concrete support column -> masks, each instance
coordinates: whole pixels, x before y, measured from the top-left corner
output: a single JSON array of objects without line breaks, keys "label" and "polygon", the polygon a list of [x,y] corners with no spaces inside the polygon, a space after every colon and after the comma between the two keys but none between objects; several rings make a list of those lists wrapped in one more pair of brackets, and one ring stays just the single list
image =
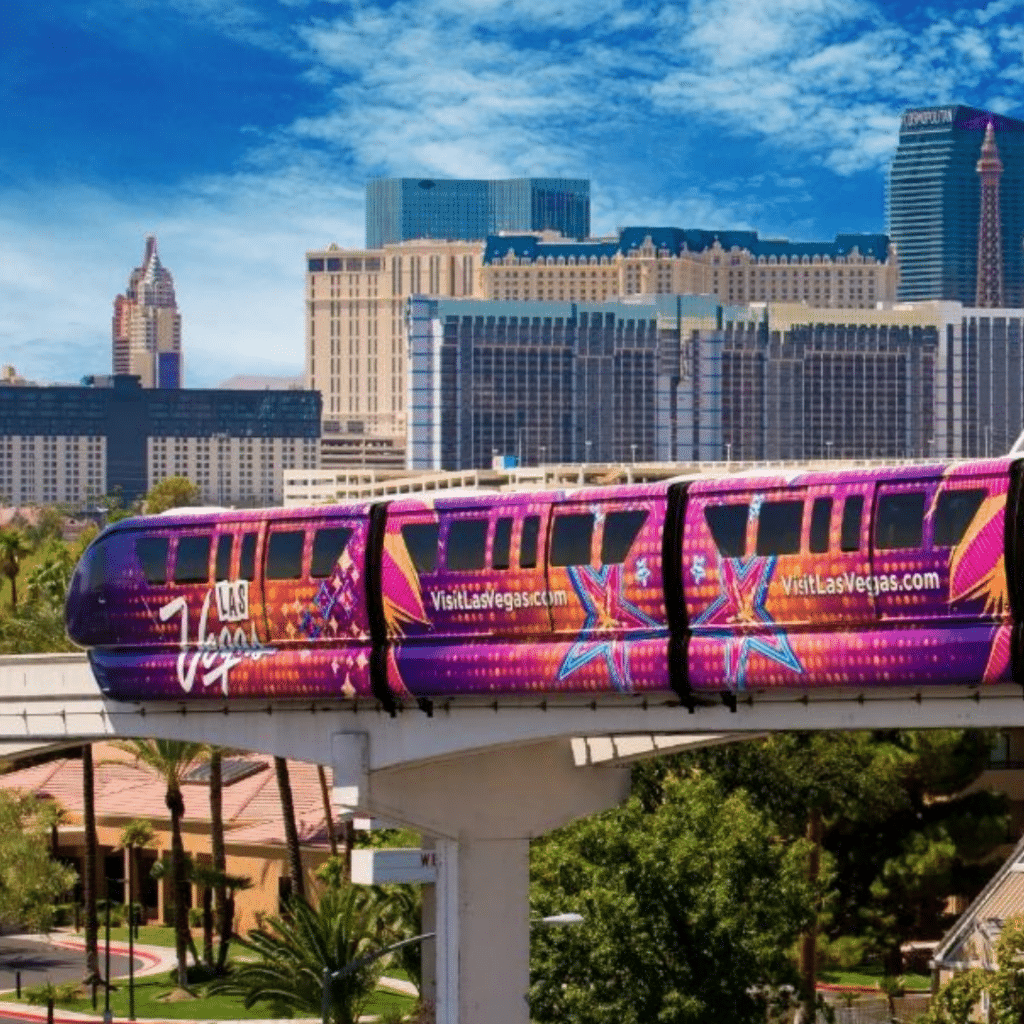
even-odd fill
[{"label": "concrete support column", "polygon": [[[437,861],[434,926],[436,932],[434,990],[438,1024],[530,1024],[526,997],[529,983],[529,840],[574,819],[613,806],[628,796],[629,769],[575,765],[569,741],[551,741],[487,750],[441,760],[373,771],[368,766],[367,737],[338,733],[333,739],[335,791],[340,802],[388,821],[400,822],[434,838]],[[425,931],[430,917],[426,907]]]},{"label": "concrete support column", "polygon": [[469,839],[459,843],[459,895],[458,904],[459,950],[459,1023],[464,1024],[529,1024],[527,996],[529,980],[529,845],[527,839]]}]

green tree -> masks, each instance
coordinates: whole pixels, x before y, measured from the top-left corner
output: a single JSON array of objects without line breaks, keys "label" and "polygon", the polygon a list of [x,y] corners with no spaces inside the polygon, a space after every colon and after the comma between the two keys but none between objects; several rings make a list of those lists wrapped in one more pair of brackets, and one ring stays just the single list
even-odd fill
[{"label": "green tree", "polygon": [[146,514],[154,514],[176,508],[200,505],[201,493],[197,485],[184,476],[175,476],[165,478],[153,486],[144,499],[143,507]]},{"label": "green tree", "polygon": [[643,787],[622,807],[574,824],[534,844],[532,854],[532,910],[535,917],[575,910],[586,920],[581,927],[537,929],[532,938],[531,1018],[540,1022],[573,1020],[574,1024],[645,1024],[649,1022],[764,1021],[766,1008],[757,994],[797,980],[787,950],[810,918],[814,892],[804,876],[805,844],[779,845],[775,823],[742,792],[727,793],[713,777],[663,772],[655,787]]},{"label": "green tree", "polygon": [[75,565],[75,559],[69,546],[61,540],[46,540],[39,550],[37,563],[28,571],[25,581],[25,592],[27,600],[34,603],[40,603],[63,613],[65,597]]},{"label": "green tree", "polygon": [[819,933],[828,910],[834,872],[823,870],[826,838],[838,823],[852,819],[861,822],[882,820],[908,805],[907,794],[900,784],[908,759],[904,749],[866,733],[783,733],[755,743],[742,743],[699,754],[695,762],[712,771],[726,788],[742,788],[773,817],[790,843],[802,840],[806,851],[805,870],[807,882],[815,892],[812,917],[798,944],[802,1020],[813,1020],[815,1012]]},{"label": "green tree", "polygon": [[64,621],[64,601],[67,585],[74,567],[74,557],[68,545],[59,540],[46,542],[36,554],[33,565],[25,574],[24,598],[16,601],[9,614],[0,618],[0,652],[13,654],[70,651],[75,648],[66,635]]},{"label": "green tree", "polygon": [[29,542],[35,549],[49,542],[62,542],[65,518],[59,510],[52,506],[45,506],[37,510],[35,522],[25,527],[25,534]]},{"label": "green tree", "polygon": [[170,813],[171,829],[171,865],[174,908],[178,988],[187,989],[187,956],[191,937],[188,914],[189,892],[188,865],[182,838],[182,820],[186,810],[181,787],[184,776],[208,754],[204,744],[176,741],[147,739],[115,742],[118,747],[135,756],[136,760],[162,779],[166,787],[165,802]]},{"label": "green tree", "polygon": [[[212,983],[213,989],[242,997],[248,1008],[259,1002],[268,1003],[274,1016],[317,1016],[321,1014],[324,970],[336,973],[381,949],[386,906],[379,892],[367,887],[345,885],[327,888],[315,907],[303,898],[292,898],[287,916],[271,917],[265,923],[265,930],[251,930],[244,941],[254,958],[236,963],[229,975]],[[334,976],[329,985],[329,1019],[336,1024],[356,1024],[381,975],[381,959],[357,966],[343,977]]]},{"label": "green tree", "polygon": [[18,604],[17,581],[24,560],[33,550],[23,531],[15,527],[0,529],[0,574],[9,580],[11,591],[11,610],[16,612]]},{"label": "green tree", "polygon": [[844,915],[852,928],[856,919],[892,975],[901,970],[900,944],[909,938],[938,939],[948,923],[944,916],[948,896],[974,897],[992,871],[985,863],[992,851],[1007,838],[1006,797],[985,791],[962,792],[988,764],[990,736],[980,731],[932,730],[900,732],[891,739],[907,753],[906,767],[901,784],[907,798],[902,809],[879,822],[860,824],[850,820],[836,828],[831,840],[843,881]]},{"label": "green tree", "polygon": [[975,1009],[984,987],[984,971],[974,969],[956,975],[942,987],[930,1003],[926,1012],[920,1019],[919,1024],[969,1024],[974,1018]]},{"label": "green tree", "polygon": [[51,927],[57,905],[66,899],[76,880],[75,870],[54,860],[51,854],[51,831],[61,810],[52,800],[41,800],[34,796],[0,790],[0,927],[46,932]]}]

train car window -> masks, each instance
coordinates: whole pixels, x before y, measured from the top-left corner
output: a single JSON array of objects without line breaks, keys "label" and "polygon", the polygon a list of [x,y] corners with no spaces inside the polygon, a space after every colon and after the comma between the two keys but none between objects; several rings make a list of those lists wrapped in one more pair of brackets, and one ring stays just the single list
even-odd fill
[{"label": "train car window", "polygon": [[446,547],[446,566],[449,570],[460,571],[477,571],[486,568],[486,546],[488,519],[459,519],[451,521],[448,531]]},{"label": "train car window", "polygon": [[222,534],[218,539],[216,551],[214,576],[216,580],[226,580],[230,577],[233,536],[229,534]]},{"label": "train car window", "polygon": [[239,560],[239,579],[251,581],[255,579],[255,561],[257,534],[249,532],[243,535],[241,545]]},{"label": "train car window", "polygon": [[749,509],[748,504],[730,504],[732,505],[708,506],[704,509],[705,519],[720,554],[724,557],[744,557],[746,550],[746,532]]},{"label": "train car window", "polygon": [[351,528],[343,527],[318,529],[314,535],[310,574],[311,578],[325,578],[331,575],[337,562],[345,548],[353,532]]},{"label": "train car window", "polygon": [[305,531],[278,531],[270,534],[266,559],[266,578],[272,580],[300,579],[302,575],[302,559],[305,536]]},{"label": "train car window", "polygon": [[439,528],[437,523],[419,523],[406,525],[401,528],[402,536],[417,573],[422,575],[436,572],[438,559],[438,542]]},{"label": "train car window", "polygon": [[181,584],[208,582],[209,576],[209,563],[211,543],[211,538],[209,534],[197,536],[181,536],[178,541],[174,572],[174,583]]},{"label": "train car window", "polygon": [[609,512],[605,515],[601,549],[601,563],[606,565],[624,563],[640,531],[648,517],[649,511],[644,509]]},{"label": "train car window", "polygon": [[524,517],[521,534],[519,568],[534,568],[537,564],[537,552],[539,535],[540,517],[535,515]]},{"label": "train car window", "polygon": [[940,494],[935,513],[933,547],[954,547],[962,540],[988,493],[985,489],[973,489],[969,490],[944,491]]},{"label": "train car window", "polygon": [[841,529],[840,548],[842,552],[851,552],[858,551],[860,547],[861,524],[863,512],[864,499],[863,495],[852,495],[845,499]]},{"label": "train car window", "polygon": [[919,548],[922,543],[925,506],[925,491],[915,491],[913,492],[885,493],[879,498],[875,526],[875,547],[880,550],[889,550]]},{"label": "train car window", "polygon": [[503,570],[510,568],[511,539],[513,519],[509,517],[502,517],[497,520],[495,524],[492,548],[491,568]]},{"label": "train car window", "polygon": [[800,551],[804,504],[802,500],[766,502],[760,508],[756,544],[756,552],[758,556],[796,554]]},{"label": "train car window", "polygon": [[833,503],[830,497],[819,497],[813,502],[810,529],[810,553],[826,553],[829,549],[831,516]]},{"label": "train car window", "polygon": [[594,515],[589,513],[572,513],[555,517],[552,530],[550,564],[554,566],[568,566],[590,564],[594,521]]},{"label": "train car window", "polygon": [[135,542],[135,551],[147,582],[152,585],[164,584],[167,580],[167,564],[169,545],[169,539],[165,537],[138,537]]}]

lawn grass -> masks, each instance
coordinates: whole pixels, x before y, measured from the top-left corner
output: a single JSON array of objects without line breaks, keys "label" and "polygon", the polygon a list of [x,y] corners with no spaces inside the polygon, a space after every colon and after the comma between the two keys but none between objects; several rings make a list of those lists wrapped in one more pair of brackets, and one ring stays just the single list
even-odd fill
[{"label": "lawn grass", "polygon": [[[829,984],[876,987],[885,974],[880,966],[870,965],[862,966],[849,970],[827,970],[819,972],[817,981]],[[930,990],[931,982],[930,975],[908,973],[901,976],[905,987],[908,991]]]},{"label": "lawn grass", "polygon": [[[199,997],[195,999],[164,1003],[160,998],[168,995],[175,987],[168,974],[164,974],[137,979],[135,983],[135,1015],[139,1018],[165,1018],[187,1020],[259,1020],[274,1016],[276,1012],[265,1004],[259,1003],[248,1009],[238,997],[221,994],[208,994],[205,985],[194,985],[193,989]],[[366,1013],[381,1014],[393,1009],[406,1013],[411,1012],[415,1004],[415,998],[385,990],[379,990],[372,995]],[[115,981],[116,988],[111,991],[110,1006],[113,1018],[123,1020],[128,1019],[129,995],[127,979]],[[93,1013],[91,998],[87,997],[60,1004],[60,1008],[85,1013]],[[98,992],[97,1013],[102,1014],[104,1010],[104,994],[102,990]]]},{"label": "lawn grass", "polygon": [[[139,927],[135,943],[141,945],[147,945],[175,949],[175,933],[172,927],[160,925],[145,925]],[[111,942],[128,943],[128,927],[113,927],[109,930]],[[99,941],[102,948],[105,941],[105,930],[101,921],[99,935]],[[193,936],[200,950],[202,943],[202,933],[194,931]],[[84,928],[68,934],[84,941]]]}]

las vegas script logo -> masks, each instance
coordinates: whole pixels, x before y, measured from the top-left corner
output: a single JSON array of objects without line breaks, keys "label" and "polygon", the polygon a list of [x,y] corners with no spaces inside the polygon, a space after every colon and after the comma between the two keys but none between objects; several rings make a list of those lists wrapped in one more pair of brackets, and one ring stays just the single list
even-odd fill
[{"label": "las vegas script logo", "polygon": [[[248,635],[243,624],[233,628],[228,623],[244,623],[249,619],[248,580],[220,581],[207,592],[200,612],[196,636],[193,640],[189,634],[189,610],[185,597],[178,597],[159,608],[160,621],[165,622],[178,614],[180,631],[179,650],[176,666],[178,683],[186,693],[191,692],[201,667],[200,681],[205,688],[220,683],[224,695],[228,695],[230,670],[244,660],[257,660],[275,653],[275,649],[264,645],[257,639],[254,624],[250,622]],[[223,624],[219,631],[211,631],[208,624],[211,606],[215,598],[218,621]]]}]

